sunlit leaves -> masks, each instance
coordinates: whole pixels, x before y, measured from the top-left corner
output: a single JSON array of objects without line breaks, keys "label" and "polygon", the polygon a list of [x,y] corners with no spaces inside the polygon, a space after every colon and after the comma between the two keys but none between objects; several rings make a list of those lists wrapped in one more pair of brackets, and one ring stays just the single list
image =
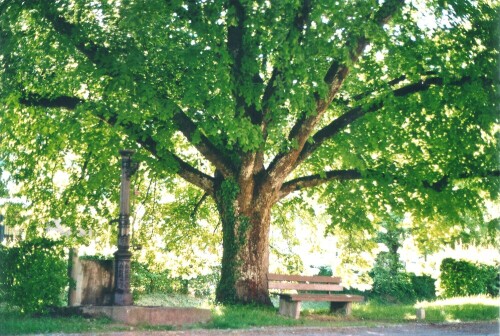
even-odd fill
[{"label": "sunlit leaves", "polygon": [[143,247],[136,253],[139,260],[161,270],[167,269],[177,275],[189,278],[197,274],[206,274],[217,264],[220,253],[217,243],[220,239],[220,229],[214,204],[197,190],[184,184],[179,185],[174,179],[166,178],[151,173],[143,176],[139,176],[134,182],[135,194],[132,200],[133,209],[132,218],[132,225],[134,232],[132,238],[132,245]]},{"label": "sunlit leaves", "polygon": [[[326,230],[335,235],[338,228],[351,237],[374,231],[374,218],[392,210],[411,213],[415,220],[416,235],[438,237],[440,229],[448,242],[458,238],[460,231],[470,230],[472,237],[484,212],[484,199],[497,197],[498,182],[486,174],[498,168],[498,114],[497,93],[498,31],[496,5],[485,1],[409,1],[383,25],[380,1],[293,1],[241,2],[242,15],[225,1],[100,1],[66,0],[52,2],[22,1],[2,2],[0,16],[0,95],[1,159],[23,193],[29,196],[40,220],[62,219],[76,233],[78,228],[95,229],[116,213],[117,185],[117,149],[127,147],[137,149],[145,178],[142,188],[152,179],[175,188],[171,175],[182,171],[179,159],[201,174],[213,177],[223,161],[232,175],[244,171],[242,155],[253,154],[264,161],[259,174],[253,168],[255,186],[262,182],[273,157],[299,149],[299,141],[289,134],[297,123],[318,113],[318,103],[329,95],[327,70],[343,65],[346,76],[332,104],[306,136],[313,145],[315,132],[357,109],[361,116],[339,128],[305,161],[298,165],[287,179],[314,174],[325,180],[328,170],[354,170],[363,178],[358,181],[332,181],[324,190],[321,201],[327,204],[332,223]],[[186,215],[202,195],[190,189],[184,193],[173,189],[182,202],[159,206],[158,213],[144,217],[144,226],[171,241],[185,242],[186,236],[201,235],[200,241],[213,242],[207,233],[218,224],[211,222],[205,226]],[[177,118],[182,111],[192,123],[187,133]],[[53,184],[62,171],[70,176],[62,187]],[[72,106],[53,106],[56,99],[72,99]],[[297,211],[298,204],[281,203],[275,207]],[[284,231],[288,228],[285,217],[274,219]],[[237,41],[229,41],[229,33],[238,30]],[[204,219],[215,216],[212,208],[202,215]],[[212,157],[201,149],[204,144],[210,147]],[[153,205],[145,206],[150,214],[155,213]],[[32,97],[44,98],[45,106]],[[146,243],[149,236],[136,237]],[[175,250],[182,245],[170,242]]]}]

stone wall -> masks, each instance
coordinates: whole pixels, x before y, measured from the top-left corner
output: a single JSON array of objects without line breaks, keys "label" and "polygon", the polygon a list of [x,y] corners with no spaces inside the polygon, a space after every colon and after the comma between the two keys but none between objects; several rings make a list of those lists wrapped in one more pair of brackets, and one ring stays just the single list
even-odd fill
[{"label": "stone wall", "polygon": [[81,259],[75,251],[71,251],[70,256],[71,261],[70,274],[71,278],[75,281],[76,287],[69,292],[69,306],[96,305],[110,305],[112,302],[112,297],[114,280],[113,275],[113,260],[101,260]]}]

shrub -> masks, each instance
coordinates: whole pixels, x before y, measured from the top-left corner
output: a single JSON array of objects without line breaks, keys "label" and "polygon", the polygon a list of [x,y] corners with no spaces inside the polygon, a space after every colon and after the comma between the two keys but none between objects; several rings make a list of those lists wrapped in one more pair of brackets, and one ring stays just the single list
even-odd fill
[{"label": "shrub", "polygon": [[394,274],[385,270],[374,270],[374,273],[372,277],[374,282],[370,296],[377,301],[385,303],[412,303],[416,301],[416,294],[413,287],[409,273],[401,272]]},{"label": "shrub", "polygon": [[64,292],[70,281],[68,274],[68,265],[61,243],[42,238],[38,238],[33,240],[21,242],[18,247],[2,248],[0,259],[0,294],[2,299],[7,305],[19,307],[23,313],[46,313],[49,307],[62,305]]},{"label": "shrub", "polygon": [[220,273],[221,269],[219,265],[215,267],[212,267],[212,272],[208,274],[199,276],[195,278],[189,280],[188,283],[189,292],[193,293],[197,297],[215,297],[215,290],[218,283],[220,279]]},{"label": "shrub", "polygon": [[406,272],[405,268],[400,259],[399,250],[405,237],[408,233],[407,230],[401,227],[402,216],[390,215],[385,222],[382,223],[383,230],[379,231],[376,241],[385,245],[388,250],[378,253],[375,264],[369,275],[373,278],[373,285],[370,296],[373,300],[385,303],[412,303],[416,301],[416,295],[410,274]]},{"label": "shrub", "polygon": [[488,294],[492,296],[498,296],[499,284],[499,273],[497,267],[483,264],[476,264],[463,260],[455,260],[450,258],[446,258],[442,262],[440,267],[441,273],[440,279],[444,297],[462,296],[466,296],[484,294]]},{"label": "shrub", "polygon": [[421,301],[428,300],[432,300],[436,298],[436,290],[435,283],[436,279],[432,278],[431,276],[425,275],[417,276],[410,272],[410,277],[412,284],[412,286],[416,296],[416,300]]},{"label": "shrub", "polygon": [[131,284],[135,300],[143,294],[162,293],[176,293],[185,294],[190,293],[200,297],[206,297],[214,294],[216,285],[220,276],[220,268],[217,267],[213,269],[213,272],[207,275],[203,275],[187,280],[180,277],[172,277],[169,270],[159,271],[151,271],[145,263],[133,262],[131,268]]},{"label": "shrub", "polygon": [[151,271],[148,266],[145,264],[133,261],[131,265],[131,285],[133,293],[135,297],[142,294],[148,294],[160,292],[164,293],[181,292],[183,287],[180,281],[170,278],[170,273],[168,270],[160,271]]},{"label": "shrub", "polygon": [[333,276],[333,272],[331,266],[319,266],[319,271],[317,275],[322,276]]}]

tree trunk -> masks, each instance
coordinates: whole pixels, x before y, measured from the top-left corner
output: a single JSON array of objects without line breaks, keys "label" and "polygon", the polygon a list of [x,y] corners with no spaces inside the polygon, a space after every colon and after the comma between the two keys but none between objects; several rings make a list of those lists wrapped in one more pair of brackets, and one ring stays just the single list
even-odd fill
[{"label": "tree trunk", "polygon": [[243,195],[239,194],[239,187],[225,180],[216,194],[216,202],[222,223],[223,235],[223,251],[221,277],[216,290],[216,301],[226,303],[253,303],[271,305],[267,285],[267,274],[269,267],[269,235],[271,202],[265,202],[262,197],[254,196],[248,207],[242,207],[239,201]]}]

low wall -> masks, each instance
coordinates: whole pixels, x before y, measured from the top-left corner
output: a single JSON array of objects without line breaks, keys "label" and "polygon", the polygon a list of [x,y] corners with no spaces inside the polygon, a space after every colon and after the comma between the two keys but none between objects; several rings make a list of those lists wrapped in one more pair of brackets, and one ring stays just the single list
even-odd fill
[{"label": "low wall", "polygon": [[84,306],[80,308],[83,314],[97,317],[100,316],[106,316],[115,321],[131,325],[138,325],[142,324],[149,325],[164,325],[179,326],[200,323],[205,323],[211,320],[211,311],[207,309],[191,308],[161,307],[126,306]]},{"label": "low wall", "polygon": [[114,281],[113,274],[113,260],[101,260],[81,259],[75,251],[70,252],[70,277],[74,280],[76,284],[75,288],[69,290],[69,306],[95,305],[97,306],[112,304],[112,297]]},{"label": "low wall", "polygon": [[115,321],[131,325],[147,324],[148,325],[168,325],[179,326],[197,323],[205,323],[211,320],[211,311],[207,309],[192,308],[162,307],[127,306],[111,306],[112,302],[114,283],[114,264],[112,260],[101,260],[81,259],[75,251],[70,251],[70,267],[69,271],[71,278],[76,282],[76,287],[69,292],[69,306],[76,307],[81,314],[95,316],[107,316]]}]

